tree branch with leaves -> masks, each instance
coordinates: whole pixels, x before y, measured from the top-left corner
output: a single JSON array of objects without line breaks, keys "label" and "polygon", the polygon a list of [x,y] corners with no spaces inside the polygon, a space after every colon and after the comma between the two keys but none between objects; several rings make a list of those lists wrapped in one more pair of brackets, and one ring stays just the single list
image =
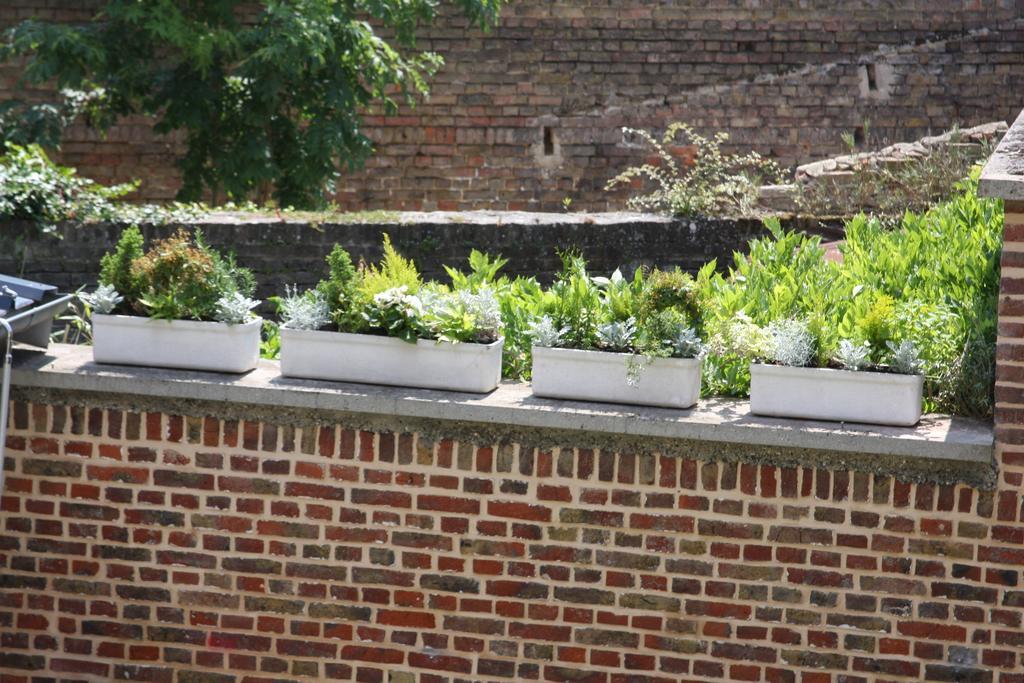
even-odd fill
[{"label": "tree branch with leaves", "polygon": [[[177,0],[108,0],[89,22],[74,25],[27,20],[7,32],[0,54],[1,60],[25,59],[22,85],[54,87],[86,101],[89,124],[104,130],[126,115],[141,114],[152,117],[156,133],[185,132],[186,150],[179,163],[184,179],[178,199],[245,200],[268,186],[275,201],[282,206],[312,208],[327,203],[343,170],[359,169],[373,149],[362,128],[362,112],[373,105],[390,114],[428,92],[428,81],[444,63],[440,55],[416,47],[416,31],[437,19],[441,0],[264,0],[258,3],[228,0],[181,3]],[[53,142],[53,128],[37,121],[47,110],[14,102],[0,103],[8,118],[0,133],[17,142]],[[503,0],[456,0],[452,2],[475,24],[486,29],[496,22]],[[48,132],[48,140],[24,140],[29,124]],[[26,122],[20,128],[10,121],[20,114]]]}]

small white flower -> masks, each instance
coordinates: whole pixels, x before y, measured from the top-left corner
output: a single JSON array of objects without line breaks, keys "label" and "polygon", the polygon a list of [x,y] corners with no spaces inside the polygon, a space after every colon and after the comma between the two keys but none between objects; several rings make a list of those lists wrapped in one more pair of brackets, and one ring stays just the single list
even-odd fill
[{"label": "small white flower", "polygon": [[374,296],[374,304],[381,309],[397,309],[403,312],[407,317],[416,318],[422,317],[424,312],[424,307],[422,302],[418,296],[407,294],[408,288],[404,285],[392,288],[379,293]]}]

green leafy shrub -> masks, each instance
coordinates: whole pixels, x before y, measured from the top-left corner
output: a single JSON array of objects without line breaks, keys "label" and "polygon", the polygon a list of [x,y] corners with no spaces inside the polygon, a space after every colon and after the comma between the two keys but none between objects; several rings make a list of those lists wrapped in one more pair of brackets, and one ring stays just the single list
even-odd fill
[{"label": "green leafy shrub", "polygon": [[134,205],[118,201],[138,188],[138,182],[121,184],[108,187],[77,175],[75,170],[55,164],[38,144],[22,146],[8,143],[0,160],[0,219],[17,219],[30,221],[44,234],[53,234],[58,224],[64,222],[76,222],[81,223],[102,221],[136,223],[164,223],[185,220],[199,213],[199,206],[175,204],[165,208],[149,205]]},{"label": "green leafy shrub", "polygon": [[496,263],[475,251],[470,263],[479,267],[467,276],[449,268],[453,278],[454,288],[432,282],[424,284],[413,262],[401,256],[384,234],[384,255],[379,264],[362,263],[356,270],[347,251],[336,244],[327,258],[330,274],[310,292],[300,293],[289,291],[287,297],[277,300],[284,326],[295,329],[332,329],[342,332],[378,334],[398,338],[411,343],[425,339],[456,343],[462,342],[491,343],[503,338],[503,325],[500,299],[489,285],[503,261]]},{"label": "green leafy shrub", "polygon": [[204,242],[201,232],[196,230],[194,236],[181,228],[168,238],[155,241],[148,251],[143,251],[144,241],[141,232],[134,226],[123,231],[114,251],[104,256],[101,262],[100,287],[93,299],[102,291],[105,301],[121,296],[121,300],[110,311],[165,319],[218,320],[234,323],[252,319],[252,314],[243,314],[242,307],[247,313],[258,303],[249,299],[255,289],[255,282],[251,272],[238,266],[231,255],[222,256]]},{"label": "green leafy shrub", "polygon": [[563,270],[541,300],[538,313],[528,329],[533,341],[540,346],[582,349],[594,349],[626,353],[647,357],[696,357],[704,352],[694,329],[697,324],[694,283],[689,275],[679,270],[669,271],[654,270],[646,273],[639,268],[629,280],[616,270],[610,278],[592,277],[587,273],[585,261],[579,255],[563,255]]},{"label": "green leafy shrub", "polygon": [[[650,193],[629,198],[627,205],[630,209],[682,216],[699,215],[749,215],[753,211],[761,184],[779,181],[782,174],[778,165],[754,152],[743,154],[727,154],[720,148],[729,138],[728,133],[720,132],[709,138],[697,134],[690,125],[678,122],[670,125],[660,140],[648,131],[624,128],[623,133],[641,138],[655,153],[659,161],[630,168],[607,182],[606,191],[623,185],[632,186],[645,181],[655,186]],[[669,149],[679,141],[680,135],[695,151],[692,165],[681,165]]]},{"label": "green leafy shrub", "polygon": [[102,285],[110,286],[123,297],[127,297],[129,301],[137,300],[142,296],[145,284],[140,275],[132,268],[135,261],[140,260],[144,254],[144,237],[138,227],[130,226],[123,230],[113,252],[105,254],[101,259],[99,280]]},{"label": "green leafy shrub", "polygon": [[105,187],[91,180],[77,176],[74,170],[54,164],[40,146],[34,145],[23,146],[8,144],[5,153],[0,159],[0,218],[29,220],[37,224],[43,232],[53,232],[59,222],[71,221],[110,220],[118,214],[113,201],[136,190],[137,184],[127,184]]},{"label": "green leafy shrub", "polygon": [[546,312],[555,322],[556,326],[566,330],[561,339],[561,346],[586,349],[596,347],[598,342],[598,326],[609,319],[609,313],[605,307],[601,291],[596,281],[588,275],[584,259],[580,255],[566,254],[563,258],[563,271],[551,286],[546,302]]},{"label": "green leafy shrub", "polygon": [[[316,292],[337,326],[343,329],[355,329],[361,327],[361,318],[357,312],[357,302],[363,300],[359,295],[359,283],[358,272],[354,265],[348,252],[339,245],[335,245],[327,258],[329,273],[328,278],[317,285]],[[311,329],[317,329],[318,325]]]},{"label": "green leafy shrub", "polygon": [[748,255],[737,254],[727,275],[705,269],[697,279],[697,293],[706,332],[716,353],[709,360],[705,373],[707,394],[744,395],[749,389],[748,363],[755,358],[771,358],[771,339],[764,334],[772,323],[789,319],[802,319],[817,348],[813,366],[857,364],[854,347],[864,346],[868,353],[862,364],[895,371],[920,370],[926,376],[926,409],[981,416],[991,414],[1002,223],[1001,203],[977,197],[976,173],[953,198],[922,214],[906,213],[894,230],[880,219],[860,215],[848,222],[841,264],[825,260],[819,238],[781,231],[777,223],[769,222],[771,237],[752,241]]},{"label": "green leafy shrub", "polygon": [[505,343],[503,349],[503,376],[518,379],[529,379],[531,370],[532,357],[531,352],[532,347],[531,326],[541,313],[546,294],[540,284],[533,278],[517,278],[511,281],[502,278],[495,283],[495,291],[498,297],[505,329]]},{"label": "green leafy shrub", "polygon": [[469,271],[462,271],[453,267],[444,266],[452,282],[451,286],[455,291],[476,292],[489,289],[497,300],[503,329],[503,377],[519,379],[528,379],[530,375],[532,342],[529,329],[540,312],[546,294],[535,278],[509,278],[499,274],[507,259],[491,256],[473,249],[468,260]]}]

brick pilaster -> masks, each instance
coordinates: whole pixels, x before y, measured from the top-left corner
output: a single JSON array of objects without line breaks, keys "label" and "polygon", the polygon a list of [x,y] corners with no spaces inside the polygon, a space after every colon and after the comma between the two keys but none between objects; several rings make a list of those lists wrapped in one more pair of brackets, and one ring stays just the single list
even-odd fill
[{"label": "brick pilaster", "polygon": [[1020,486],[1024,481],[1024,201],[1005,201],[1004,245],[1001,264],[995,397],[996,401],[995,420],[997,452],[1003,483],[1012,486]]}]

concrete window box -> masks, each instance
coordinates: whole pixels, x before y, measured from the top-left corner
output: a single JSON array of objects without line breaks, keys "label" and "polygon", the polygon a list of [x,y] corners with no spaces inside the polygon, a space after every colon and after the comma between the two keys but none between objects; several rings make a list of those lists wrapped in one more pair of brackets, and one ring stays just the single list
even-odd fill
[{"label": "concrete window box", "polygon": [[632,354],[599,351],[541,347],[534,346],[533,350],[532,389],[535,395],[541,397],[675,408],[685,409],[694,406],[699,396],[701,381],[701,359],[668,358],[638,359],[642,364],[634,384],[628,381]]},{"label": "concrete window box", "polygon": [[764,364],[751,364],[750,412],[758,415],[899,426],[914,426],[921,418],[923,376],[864,371],[853,371],[824,368],[793,367]]},{"label": "concrete window box", "polygon": [[226,323],[184,320],[166,320],[135,316],[94,314],[92,318],[93,332],[93,356],[96,363],[146,366],[234,373],[245,373],[255,368],[259,359],[261,319],[241,324],[230,325]]},{"label": "concrete window box", "polygon": [[419,339],[414,345],[399,339],[374,335],[288,329],[281,328],[281,372],[282,376],[480,393],[492,392],[501,382],[503,339],[489,344],[469,343],[456,344]]}]

